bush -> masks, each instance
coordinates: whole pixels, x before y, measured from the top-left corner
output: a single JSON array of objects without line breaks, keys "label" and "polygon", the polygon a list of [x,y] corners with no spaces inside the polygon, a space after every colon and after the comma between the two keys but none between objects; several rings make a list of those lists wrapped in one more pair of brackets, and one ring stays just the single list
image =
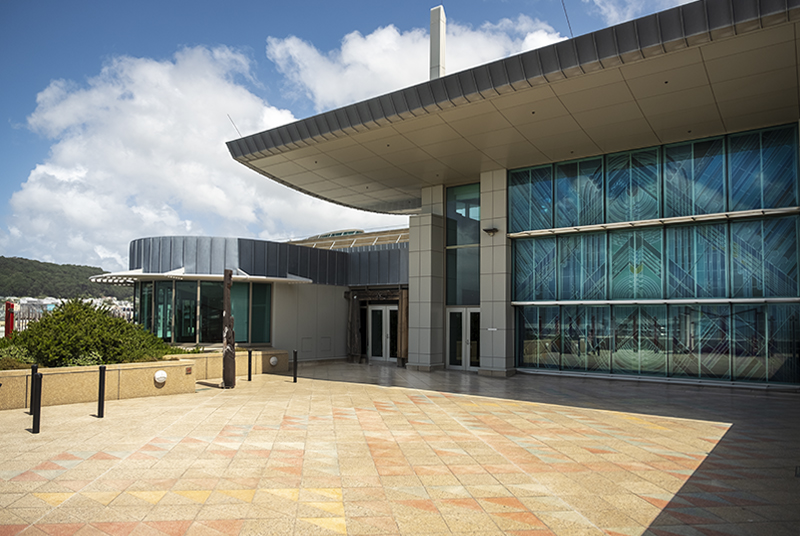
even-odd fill
[{"label": "bush", "polygon": [[112,317],[104,307],[96,308],[90,304],[75,299],[63,303],[37,321],[31,323],[25,331],[15,334],[12,344],[25,349],[30,358],[43,367],[90,365],[159,360],[169,350],[169,346],[161,340],[139,326],[131,324],[122,319]]}]

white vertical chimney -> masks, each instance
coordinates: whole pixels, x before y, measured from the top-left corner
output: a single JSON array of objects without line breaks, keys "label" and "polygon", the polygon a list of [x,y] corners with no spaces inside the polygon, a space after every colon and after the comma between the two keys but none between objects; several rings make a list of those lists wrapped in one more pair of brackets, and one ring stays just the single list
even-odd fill
[{"label": "white vertical chimney", "polygon": [[443,6],[441,5],[431,9],[430,14],[430,79],[432,80],[445,76],[445,55],[446,19]]}]

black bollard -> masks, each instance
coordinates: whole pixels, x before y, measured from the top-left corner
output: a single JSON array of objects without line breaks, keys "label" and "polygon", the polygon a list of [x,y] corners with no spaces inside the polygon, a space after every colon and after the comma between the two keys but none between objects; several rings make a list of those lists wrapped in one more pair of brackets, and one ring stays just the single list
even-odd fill
[{"label": "black bollard", "polygon": [[33,385],[33,380],[38,371],[38,364],[31,364],[31,387],[29,407],[29,414],[32,415],[33,413],[34,398]]},{"label": "black bollard", "polygon": [[31,409],[33,417],[32,433],[37,435],[40,431],[41,409],[42,383],[42,374],[37,372],[32,378],[32,389],[33,401]]},{"label": "black bollard", "polygon": [[252,381],[252,350],[248,350],[248,381]]},{"label": "black bollard", "polygon": [[99,388],[98,397],[97,418],[104,418],[104,397],[105,393],[106,373],[106,365],[100,365],[99,370]]},{"label": "black bollard", "polygon": [[298,354],[297,350],[293,350],[293,382],[296,383],[297,381],[298,355]]}]

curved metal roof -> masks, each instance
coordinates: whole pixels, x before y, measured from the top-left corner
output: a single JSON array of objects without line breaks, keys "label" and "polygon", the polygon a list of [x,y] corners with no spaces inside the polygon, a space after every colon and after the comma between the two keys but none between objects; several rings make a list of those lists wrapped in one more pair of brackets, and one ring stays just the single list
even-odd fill
[{"label": "curved metal roof", "polygon": [[480,172],[528,166],[790,122],[799,120],[798,73],[800,0],[703,0],[443,77],[233,141],[227,144],[233,158],[263,175],[307,194],[351,207],[378,212],[405,213],[419,211],[421,187],[476,181]]}]

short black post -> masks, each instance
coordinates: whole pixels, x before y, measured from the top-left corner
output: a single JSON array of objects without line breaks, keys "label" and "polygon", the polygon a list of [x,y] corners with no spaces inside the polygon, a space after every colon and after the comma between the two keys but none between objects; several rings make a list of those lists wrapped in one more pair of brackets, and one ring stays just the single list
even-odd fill
[{"label": "short black post", "polygon": [[105,393],[106,373],[106,365],[99,365],[99,388],[98,397],[97,418],[104,418],[104,397]]},{"label": "short black post", "polygon": [[33,414],[34,396],[33,386],[34,378],[38,371],[38,364],[31,364],[31,390],[30,394],[29,413],[31,415]]},{"label": "short black post", "polygon": [[252,350],[248,350],[248,381],[252,381]]},{"label": "short black post", "polygon": [[41,408],[42,386],[42,374],[37,372],[32,378],[32,388],[33,402],[31,407],[33,418],[32,433],[37,434],[40,432]]},{"label": "short black post", "polygon": [[293,350],[293,382],[296,383],[297,381],[298,355],[298,354],[297,350]]}]

